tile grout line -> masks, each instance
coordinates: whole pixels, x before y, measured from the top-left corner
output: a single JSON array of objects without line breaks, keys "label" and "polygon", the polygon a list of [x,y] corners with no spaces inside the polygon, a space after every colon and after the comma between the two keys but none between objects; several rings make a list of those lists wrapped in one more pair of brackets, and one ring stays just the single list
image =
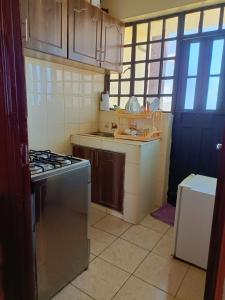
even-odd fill
[{"label": "tile grout line", "polygon": [[[151,251],[153,251],[158,245],[166,235],[168,232],[172,227],[172,225],[161,237],[157,243],[155,245]],[[159,256],[161,256],[160,254]],[[163,255],[162,257],[164,257]],[[154,255],[154,252],[153,253]],[[172,254],[171,255],[172,257]]]},{"label": "tile grout line", "polygon": [[178,287],[176,294],[175,293],[175,298],[177,298],[177,296],[182,285],[183,284],[186,277],[191,267],[190,264],[187,269],[181,282],[179,286]]},{"label": "tile grout line", "polygon": [[74,285],[71,283],[71,285],[72,287],[77,289],[81,292],[89,297],[94,300],[98,300],[96,298],[90,295],[86,292],[82,290],[78,287]]}]

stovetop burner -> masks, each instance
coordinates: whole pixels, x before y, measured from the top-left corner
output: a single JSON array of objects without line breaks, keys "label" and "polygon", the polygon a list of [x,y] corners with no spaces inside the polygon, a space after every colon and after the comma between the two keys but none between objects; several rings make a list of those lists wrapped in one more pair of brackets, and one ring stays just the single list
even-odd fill
[{"label": "stovetop burner", "polygon": [[53,154],[50,150],[40,151],[31,150],[29,151],[30,169],[31,175],[34,175],[48,171],[71,165],[82,161],[71,156],[61,155],[54,153]]}]

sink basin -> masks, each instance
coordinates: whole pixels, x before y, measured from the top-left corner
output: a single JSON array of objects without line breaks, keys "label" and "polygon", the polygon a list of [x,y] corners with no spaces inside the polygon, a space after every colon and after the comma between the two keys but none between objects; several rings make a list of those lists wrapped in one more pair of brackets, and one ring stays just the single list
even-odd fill
[{"label": "sink basin", "polygon": [[113,133],[105,132],[96,132],[92,133],[89,134],[102,137],[114,137],[114,134]]}]

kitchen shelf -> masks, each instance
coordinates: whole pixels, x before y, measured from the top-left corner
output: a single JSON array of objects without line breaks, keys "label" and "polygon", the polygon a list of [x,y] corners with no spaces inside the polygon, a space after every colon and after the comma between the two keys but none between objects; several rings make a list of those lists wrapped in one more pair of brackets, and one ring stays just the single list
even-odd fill
[{"label": "kitchen shelf", "polygon": [[[162,134],[161,128],[162,112],[160,111],[151,112],[137,113],[131,113],[124,110],[118,110],[117,113],[118,123],[118,127],[113,136],[118,139],[122,139],[140,141],[149,141],[153,140],[160,139]],[[128,134],[124,131],[128,129],[144,132],[144,134],[140,135],[136,135]]]}]

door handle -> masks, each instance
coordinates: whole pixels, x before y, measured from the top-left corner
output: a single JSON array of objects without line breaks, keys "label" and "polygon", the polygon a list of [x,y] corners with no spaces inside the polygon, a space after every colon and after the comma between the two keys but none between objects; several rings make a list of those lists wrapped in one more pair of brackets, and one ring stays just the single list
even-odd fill
[{"label": "door handle", "polygon": [[218,150],[221,150],[222,148],[222,144],[218,143],[216,146],[217,151]]},{"label": "door handle", "polygon": [[27,43],[28,39],[28,18],[26,18],[25,21],[25,40]]}]

